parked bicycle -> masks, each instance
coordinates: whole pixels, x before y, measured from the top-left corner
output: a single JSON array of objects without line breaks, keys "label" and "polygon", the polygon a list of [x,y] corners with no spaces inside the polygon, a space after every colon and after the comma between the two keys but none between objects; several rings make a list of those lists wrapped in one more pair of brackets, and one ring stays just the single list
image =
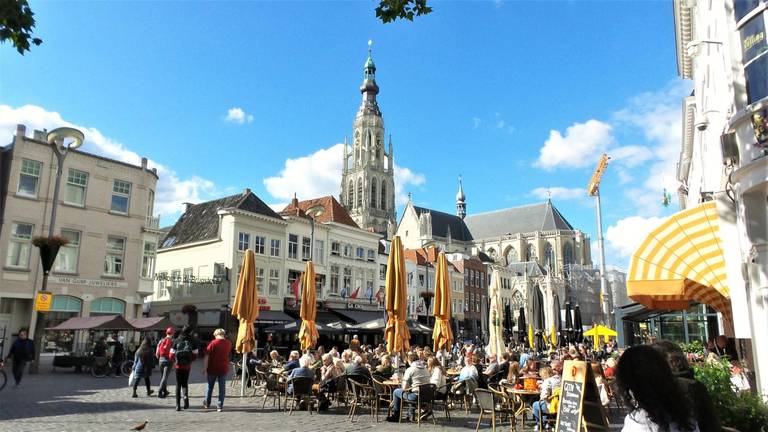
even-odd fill
[{"label": "parked bicycle", "polygon": [[[115,365],[110,357],[95,357],[91,369],[91,373],[94,377],[101,378],[111,374],[115,369]],[[128,377],[133,369],[133,359],[126,359],[120,363],[118,371],[120,376]]]}]

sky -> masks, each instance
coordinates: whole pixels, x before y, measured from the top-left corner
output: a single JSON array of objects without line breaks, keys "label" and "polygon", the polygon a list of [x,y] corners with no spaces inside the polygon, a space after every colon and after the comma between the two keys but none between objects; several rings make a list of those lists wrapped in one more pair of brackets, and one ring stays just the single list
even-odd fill
[{"label": "sky", "polygon": [[[597,240],[594,201],[584,191],[602,151],[613,157],[601,185],[607,264],[623,268],[644,235],[677,209],[675,168],[680,149],[682,97],[691,92],[691,84],[677,76],[672,5],[664,1],[430,1],[434,13],[406,22],[383,24],[375,17],[373,1],[284,1],[280,2],[148,1],[30,1],[43,44],[22,57],[9,44],[0,45],[0,144],[10,143],[19,122],[31,130],[70,125],[78,127],[87,135],[83,150],[134,163],[147,156],[160,173],[156,209],[166,226],[177,219],[185,202],[199,202],[240,192],[245,187],[278,209],[296,194],[300,200],[339,192],[343,141],[352,131],[369,39],[373,42],[379,105],[394,146],[398,218],[410,192],[415,204],[454,214],[458,175],[462,175],[469,214],[551,200],[572,225]],[[661,205],[664,187],[674,196],[670,207]]]}]

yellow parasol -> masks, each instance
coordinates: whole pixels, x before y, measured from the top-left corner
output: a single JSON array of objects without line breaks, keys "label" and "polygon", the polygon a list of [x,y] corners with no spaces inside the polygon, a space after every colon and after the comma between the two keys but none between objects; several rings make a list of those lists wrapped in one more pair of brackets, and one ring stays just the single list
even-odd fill
[{"label": "yellow parasol", "polygon": [[300,345],[302,350],[306,350],[315,346],[319,336],[315,322],[317,309],[316,304],[316,296],[315,273],[312,261],[307,261],[306,268],[301,278],[301,284],[302,288],[301,295],[301,300],[300,315],[302,322],[299,334]]},{"label": "yellow parasol", "polygon": [[435,279],[435,287],[434,310],[435,324],[433,332],[433,350],[436,352],[441,349],[449,350],[453,341],[453,336],[449,321],[451,318],[451,289],[450,276],[448,270],[448,263],[444,252],[439,253]]},{"label": "yellow parasol", "polygon": [[593,336],[593,346],[595,350],[599,350],[599,345],[600,337],[603,336],[606,340],[610,337],[617,337],[617,332],[613,330],[608,327],[601,325],[595,324],[592,328],[588,330],[583,333],[584,336]]},{"label": "yellow parasol", "polygon": [[556,330],[554,324],[552,327],[551,335],[550,337],[552,346],[555,347],[557,346],[557,340],[558,342]]},{"label": "yellow parasol", "polygon": [[490,305],[489,310],[489,342],[488,351],[489,353],[500,357],[504,351],[502,328],[503,314],[503,309],[501,297],[501,284],[499,270],[493,270],[491,281],[489,288]]},{"label": "yellow parasol", "polygon": [[410,334],[406,324],[407,308],[406,274],[403,248],[400,236],[393,236],[386,274],[385,291],[385,307],[387,314],[387,322],[385,330],[385,338],[387,345],[387,350],[390,354],[403,352],[410,348]]},{"label": "yellow parasol", "polygon": [[529,324],[528,333],[528,337],[529,347],[532,349],[536,348],[535,347],[534,337],[534,333],[532,324]]},{"label": "yellow parasol", "polygon": [[[238,353],[243,353],[243,364],[246,364],[246,358],[247,352],[251,351],[255,346],[254,322],[259,317],[258,295],[256,287],[256,279],[255,256],[253,250],[247,249],[244,255],[232,310],[232,315],[239,319],[239,323],[238,334],[235,346]],[[245,375],[245,368],[243,368],[243,378],[241,384],[241,396],[244,395]]]}]

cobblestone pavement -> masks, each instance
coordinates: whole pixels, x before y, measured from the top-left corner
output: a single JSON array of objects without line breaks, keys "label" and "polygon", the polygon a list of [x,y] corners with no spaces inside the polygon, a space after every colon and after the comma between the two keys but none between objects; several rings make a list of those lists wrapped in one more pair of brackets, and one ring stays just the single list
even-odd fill
[{"label": "cobblestone pavement", "polygon": [[[229,387],[224,412],[202,409],[203,388],[201,371],[193,371],[190,388],[190,410],[175,412],[173,398],[162,399],[146,396],[143,388],[139,387],[139,398],[131,399],[126,378],[95,378],[87,374],[78,374],[61,370],[55,373],[47,372],[36,375],[26,375],[20,389],[13,389],[10,384],[0,392],[0,432],[119,431],[127,430],[145,420],[149,420],[146,431],[270,431],[362,431],[366,430],[389,431],[416,430],[416,424],[390,424],[383,421],[384,411],[380,424],[372,420],[366,409],[351,423],[343,408],[333,408],[327,412],[310,415],[305,411],[288,414],[271,407],[261,408],[261,398],[239,397],[239,390]],[[437,412],[437,426],[422,424],[420,430],[430,431],[445,428],[470,431],[474,429],[478,414],[476,410],[467,416],[460,410],[453,410],[451,423]],[[160,378],[156,372],[151,382],[156,386]],[[499,430],[510,430],[506,422]],[[532,425],[528,422],[525,430],[532,430]],[[620,425],[613,425],[612,429],[619,430]],[[172,376],[170,385],[175,383]]]}]

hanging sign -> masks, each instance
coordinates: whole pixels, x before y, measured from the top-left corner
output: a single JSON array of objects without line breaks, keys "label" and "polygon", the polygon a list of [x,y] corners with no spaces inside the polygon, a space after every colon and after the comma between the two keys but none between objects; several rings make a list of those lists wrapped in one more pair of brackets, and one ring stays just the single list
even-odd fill
[{"label": "hanging sign", "polygon": [[587,362],[577,361],[566,361],[563,366],[562,383],[556,427],[556,432],[609,431],[607,420],[601,403],[593,372]]},{"label": "hanging sign", "polygon": [[35,302],[35,311],[42,312],[46,312],[51,310],[53,295],[51,292],[41,292],[36,293]]}]

